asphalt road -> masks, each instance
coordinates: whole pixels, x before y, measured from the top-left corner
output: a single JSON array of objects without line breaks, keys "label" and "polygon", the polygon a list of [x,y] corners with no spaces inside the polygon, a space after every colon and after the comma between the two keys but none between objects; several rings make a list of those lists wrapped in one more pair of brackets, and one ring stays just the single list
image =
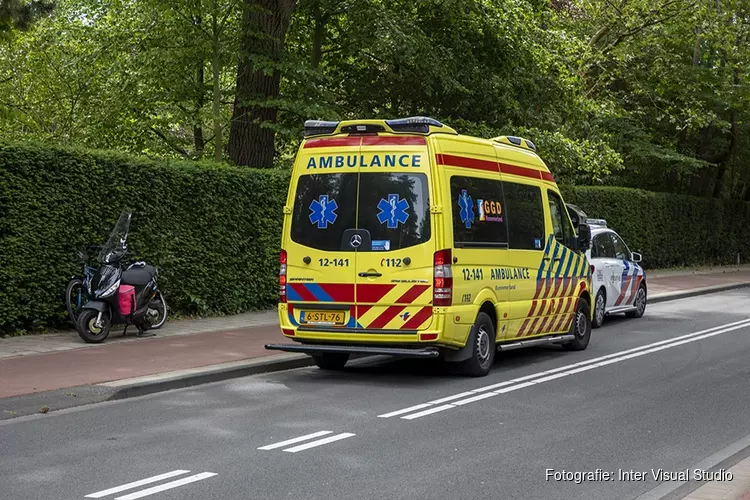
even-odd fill
[{"label": "asphalt road", "polygon": [[[633,499],[659,485],[650,475],[651,469],[682,471],[750,434],[750,289],[650,305],[643,319],[612,318],[596,331],[587,351],[571,353],[552,347],[501,354],[489,377],[474,379],[448,374],[439,363],[369,359],[356,361],[342,373],[326,373],[313,368],[299,369],[0,422],[0,500],[101,498],[129,500],[324,499]],[[547,470],[579,472],[601,470],[614,473],[614,480],[583,482],[546,480]],[[618,480],[620,470],[649,472],[644,480]]]}]

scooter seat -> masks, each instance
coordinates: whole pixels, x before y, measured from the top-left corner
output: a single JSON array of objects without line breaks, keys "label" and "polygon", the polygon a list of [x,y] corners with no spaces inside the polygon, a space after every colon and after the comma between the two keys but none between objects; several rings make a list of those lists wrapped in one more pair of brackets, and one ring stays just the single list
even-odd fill
[{"label": "scooter seat", "polygon": [[156,270],[153,266],[147,265],[141,268],[134,268],[123,271],[121,281],[121,283],[136,286],[144,286],[148,284],[156,274]]}]

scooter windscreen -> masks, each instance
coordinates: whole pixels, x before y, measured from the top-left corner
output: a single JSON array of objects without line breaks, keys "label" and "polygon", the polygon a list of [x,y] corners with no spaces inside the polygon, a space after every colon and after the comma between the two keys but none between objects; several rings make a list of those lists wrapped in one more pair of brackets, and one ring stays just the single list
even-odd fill
[{"label": "scooter windscreen", "polygon": [[123,258],[127,252],[127,238],[132,214],[131,210],[125,209],[122,212],[107,242],[103,247],[99,254],[98,259],[102,264],[111,264],[119,262]]},{"label": "scooter windscreen", "polygon": [[94,277],[92,285],[94,292],[94,297],[98,299],[103,299],[112,296],[118,289],[120,284],[122,272],[119,266],[105,265],[98,269]]}]

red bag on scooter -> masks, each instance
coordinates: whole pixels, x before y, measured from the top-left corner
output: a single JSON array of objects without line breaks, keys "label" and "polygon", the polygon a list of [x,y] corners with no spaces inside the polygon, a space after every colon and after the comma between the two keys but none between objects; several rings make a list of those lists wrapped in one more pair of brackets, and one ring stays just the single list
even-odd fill
[{"label": "red bag on scooter", "polygon": [[130,285],[121,285],[119,288],[119,297],[118,295],[120,314],[123,316],[129,316],[135,312],[135,287]]}]

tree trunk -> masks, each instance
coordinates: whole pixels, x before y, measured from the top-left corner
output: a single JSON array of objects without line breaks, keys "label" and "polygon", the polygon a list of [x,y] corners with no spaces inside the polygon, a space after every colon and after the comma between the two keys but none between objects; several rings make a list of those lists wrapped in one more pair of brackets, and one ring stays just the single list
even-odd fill
[{"label": "tree trunk", "polygon": [[195,122],[193,127],[194,145],[194,156],[198,158],[202,157],[205,145],[205,141],[200,120],[200,116],[204,103],[204,95],[203,91],[204,77],[204,72],[203,61],[201,61],[196,71],[196,86],[198,90],[198,96],[196,100],[196,105]]},{"label": "tree trunk", "polygon": [[318,10],[315,15],[315,24],[313,34],[312,45],[311,64],[314,69],[318,69],[322,58],[322,48],[325,37],[326,18]]},{"label": "tree trunk", "polygon": [[697,67],[700,63],[701,57],[701,43],[702,39],[701,35],[702,33],[702,29],[700,26],[696,28],[696,37],[694,45],[693,56],[693,65]]},{"label": "tree trunk", "polygon": [[[275,123],[277,118],[277,109],[274,101],[280,94],[280,73],[277,65],[283,56],[284,40],[297,0],[244,0],[243,32],[241,37],[235,100],[228,147],[229,158],[236,164],[267,168],[273,167],[275,148],[274,141],[275,137],[274,130],[266,125]],[[265,70],[253,63],[253,58],[264,59],[277,67]]]},{"label": "tree trunk", "polygon": [[217,17],[219,12],[218,0],[214,0],[213,6],[212,35],[212,72],[213,94],[212,114],[215,152],[214,158],[218,162],[222,161],[223,157],[223,136],[221,120],[221,85],[220,78],[221,72],[220,49],[220,34]]},{"label": "tree trunk", "polygon": [[726,156],[720,161],[718,165],[716,182],[714,183],[713,197],[717,198],[720,197],[723,190],[728,164],[732,159],[736,151],[738,142],[737,137],[739,132],[737,122],[738,120],[736,108],[731,111],[730,142]]}]

